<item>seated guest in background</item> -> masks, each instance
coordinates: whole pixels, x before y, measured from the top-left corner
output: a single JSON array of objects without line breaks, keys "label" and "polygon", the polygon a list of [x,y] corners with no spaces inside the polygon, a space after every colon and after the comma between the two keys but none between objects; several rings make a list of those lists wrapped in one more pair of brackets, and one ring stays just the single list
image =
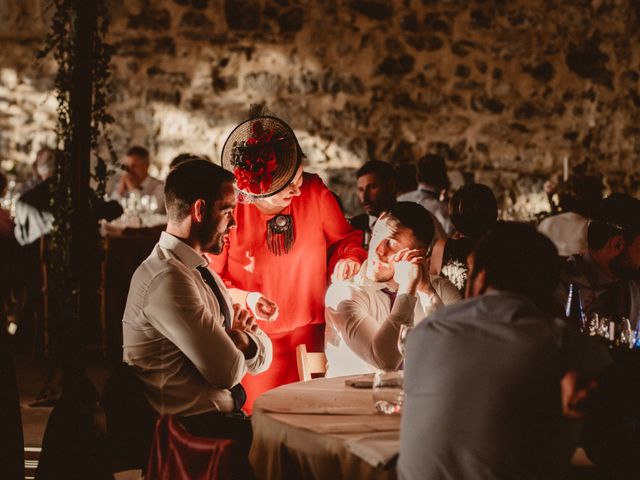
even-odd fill
[{"label": "seated guest in background", "polygon": [[434,245],[430,265],[431,273],[435,275],[441,275],[449,279],[463,294],[468,274],[467,258],[481,237],[496,223],[498,212],[496,199],[490,188],[482,184],[470,184],[462,187],[454,194],[449,203],[449,214],[455,229],[453,237],[437,241]]},{"label": "seated guest in background", "polygon": [[560,185],[557,191],[560,214],[550,216],[541,221],[537,229],[552,240],[558,249],[559,255],[565,257],[575,254],[581,254],[587,252],[587,231],[588,219],[593,212],[594,208],[602,198],[603,186],[599,178],[580,175],[582,176],[573,176],[566,182]]},{"label": "seated guest in background", "polygon": [[593,385],[593,377],[610,364],[607,350],[550,313],[553,293],[559,274],[557,252],[552,242],[527,224],[498,223],[479,243],[469,258],[470,275],[466,288],[466,301],[439,310],[417,326],[408,338],[405,362],[404,400],[400,439],[400,454],[397,467],[400,479],[563,479],[578,441],[584,399]]},{"label": "seated guest in background", "polygon": [[46,146],[38,150],[34,163],[32,165],[32,174],[30,178],[17,187],[20,194],[30,190],[49,176],[49,165],[54,162],[55,150]]},{"label": "seated guest in background", "polygon": [[123,319],[124,361],[131,366],[144,385],[145,393],[153,409],[160,414],[179,415],[188,429],[199,434],[224,438],[238,434],[243,443],[250,439],[250,422],[225,415],[240,411],[246,397],[239,383],[246,372],[258,373],[267,369],[271,361],[271,344],[268,338],[256,325],[247,311],[232,304],[223,282],[206,268],[205,252],[220,253],[231,228],[235,227],[234,215],[235,199],[232,174],[206,160],[192,160],[177,167],[168,174],[165,189],[168,218],[167,229],[150,255],[134,273]]},{"label": "seated guest in background", "polygon": [[417,168],[417,176],[418,188],[414,191],[397,196],[398,201],[412,201],[420,204],[433,214],[440,223],[447,235],[453,234],[453,227],[450,221],[447,205],[441,199],[446,193],[450,185],[450,182],[447,174],[445,162],[441,156],[432,154],[427,154],[418,161]]},{"label": "seated guest in background", "polygon": [[327,291],[325,314],[326,323],[325,338],[325,351],[328,362],[327,376],[334,376],[372,372],[376,369],[392,370],[398,368],[402,358],[398,348],[398,336],[402,324],[411,327],[441,306],[456,302],[460,299],[459,293],[449,281],[440,277],[429,275],[426,251],[432,241],[434,229],[430,214],[421,206],[412,202],[398,202],[381,215],[374,227],[367,260],[358,275],[353,280],[333,283]]},{"label": "seated guest in background", "polygon": [[416,190],[418,186],[416,179],[416,168],[415,164],[402,164],[395,167],[394,172],[395,170],[396,186],[397,186],[396,193],[397,196]]},{"label": "seated guest in background", "polygon": [[563,314],[566,305],[569,286],[572,282],[579,285],[583,306],[588,317],[595,312],[617,321],[624,317],[628,318],[634,327],[640,314],[640,200],[621,194],[614,194],[601,201],[589,222],[587,235],[588,251],[568,258],[563,267],[560,283],[555,296],[557,314]]},{"label": "seated guest in background", "polygon": [[[15,237],[19,244],[25,246],[33,243],[52,231],[54,218],[51,209],[51,186],[56,169],[56,162],[55,155],[42,157],[37,168],[40,177],[42,181],[33,188],[20,196],[16,203],[15,210],[14,229]],[[90,193],[91,207],[97,220],[104,219],[110,221],[122,215],[123,211],[120,205],[114,201],[105,201],[101,199],[91,189]]]},{"label": "seated guest in background", "polygon": [[163,182],[149,175],[150,158],[148,150],[143,147],[137,146],[133,146],[127,152],[122,162],[122,167],[124,171],[119,177],[111,194],[111,198],[118,200],[126,198],[132,193],[136,193],[141,197],[146,195],[155,197],[158,207],[159,213],[164,213],[164,205]]},{"label": "seated guest in background", "polygon": [[356,173],[357,183],[358,198],[365,212],[350,219],[351,225],[364,232],[364,242],[363,247],[368,249],[368,243],[371,237],[371,231],[380,214],[390,208],[396,202],[396,185],[393,167],[387,162],[376,160],[367,161]]}]

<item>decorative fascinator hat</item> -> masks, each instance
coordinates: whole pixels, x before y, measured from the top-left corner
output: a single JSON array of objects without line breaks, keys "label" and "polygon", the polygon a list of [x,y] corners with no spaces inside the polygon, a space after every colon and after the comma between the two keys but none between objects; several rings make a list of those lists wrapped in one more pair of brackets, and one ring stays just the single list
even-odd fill
[{"label": "decorative fascinator hat", "polygon": [[269,197],[278,193],[291,183],[301,162],[302,153],[295,135],[291,128],[282,120],[274,116],[263,114],[263,106],[251,107],[250,118],[236,126],[227,139],[223,147],[221,160],[223,168],[232,171],[236,180],[236,187],[244,196],[255,199]]},{"label": "decorative fascinator hat", "polygon": [[[221,163],[224,168],[233,172],[236,180],[236,188],[239,192],[238,201],[248,203],[275,195],[287,187],[293,180],[302,160],[303,154],[293,131],[285,122],[274,116],[266,114],[262,105],[250,107],[250,119],[236,126],[227,139],[223,147]],[[266,222],[266,240],[269,251],[277,256],[288,254],[293,247],[295,240],[295,227],[290,206]]]}]

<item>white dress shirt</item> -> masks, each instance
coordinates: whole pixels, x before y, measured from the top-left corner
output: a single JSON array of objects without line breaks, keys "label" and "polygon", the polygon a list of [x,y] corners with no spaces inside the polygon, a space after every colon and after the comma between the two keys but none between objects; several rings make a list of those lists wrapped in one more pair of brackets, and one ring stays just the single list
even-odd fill
[{"label": "white dress shirt", "polygon": [[431,296],[419,291],[417,295],[403,294],[397,296],[392,309],[390,296],[382,290],[390,287],[385,283],[374,282],[365,278],[366,261],[360,272],[353,280],[333,283],[328,289],[325,302],[325,352],[328,364],[327,377],[368,373],[381,369],[396,369],[402,358],[397,345],[400,325],[413,326],[428,316],[436,309],[443,305],[450,304],[460,300],[460,293],[448,280],[437,276],[431,276],[431,283],[436,295]]},{"label": "white dress shirt", "polygon": [[[136,190],[140,197],[145,196],[145,195],[155,197],[158,207],[157,213],[165,213],[164,190],[164,182],[149,175],[144,179]],[[130,192],[125,192],[125,196],[120,194],[115,187],[111,194],[111,199],[118,200],[128,197]],[[120,177],[114,180],[114,185],[118,185],[120,181]]]},{"label": "white dress shirt", "polygon": [[448,207],[445,203],[441,202],[438,198],[438,192],[436,192],[428,185],[420,183],[417,190],[399,195],[397,198],[398,201],[409,201],[420,204],[432,214],[440,223],[442,228],[447,235],[453,234],[454,228],[449,216]]},{"label": "white dress shirt", "polygon": [[538,227],[538,231],[542,233],[552,240],[558,250],[559,255],[565,257],[586,252],[588,248],[587,243],[587,238],[588,218],[573,212],[567,212],[548,217],[542,220]]},{"label": "white dress shirt", "polygon": [[[132,366],[144,385],[147,397],[152,407],[161,414],[193,415],[210,411],[232,412],[234,403],[228,389],[240,382],[247,371],[256,374],[266,370],[271,363],[272,349],[270,340],[261,330],[248,334],[257,346],[257,354],[248,360],[225,332],[224,319],[214,294],[195,267],[207,266],[207,261],[194,250],[176,237],[164,232],[150,255],[138,268],[132,278],[123,320],[124,361]],[[233,312],[231,300],[222,281],[212,272],[214,278],[226,299],[229,311]]]}]

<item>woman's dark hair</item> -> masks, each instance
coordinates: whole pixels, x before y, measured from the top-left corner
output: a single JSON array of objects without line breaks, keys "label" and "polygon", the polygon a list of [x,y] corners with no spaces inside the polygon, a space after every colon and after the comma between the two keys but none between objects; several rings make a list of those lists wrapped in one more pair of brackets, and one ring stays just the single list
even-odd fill
[{"label": "woman's dark hair", "polygon": [[559,280],[560,264],[556,247],[547,237],[540,233],[531,225],[514,222],[497,222],[479,242],[473,253],[473,269],[470,280],[471,282],[480,271],[485,270],[487,284],[494,289],[522,294],[532,300],[541,308],[547,311],[552,311],[552,299]]},{"label": "woman's dark hair", "polygon": [[411,229],[418,242],[425,248],[430,246],[434,237],[435,229],[431,215],[425,208],[418,204],[413,202],[397,202],[380,217],[380,219],[390,216],[397,221],[404,227]]},{"label": "woman's dark hair", "polygon": [[492,191],[488,186],[481,184],[469,184],[462,187],[453,195],[449,203],[449,212],[451,220],[458,232],[465,236],[475,239],[479,238],[487,232],[496,222],[498,214],[497,201]]},{"label": "woman's dark hair", "polygon": [[397,188],[398,192],[408,192],[413,191],[417,189],[416,174],[416,166],[413,164],[402,164],[395,167],[395,175]]},{"label": "woman's dark hair", "polygon": [[441,189],[448,189],[450,185],[450,181],[447,174],[446,164],[444,158],[435,154],[427,154],[418,161],[416,178],[418,182],[422,182]]},{"label": "woman's dark hair", "polygon": [[234,177],[232,173],[209,161],[199,158],[186,161],[173,168],[167,177],[165,184],[165,197],[166,209],[169,220],[178,222],[184,219],[189,213],[190,208],[196,200],[201,199],[209,202],[213,202],[220,198],[220,191],[223,183],[234,183]]},{"label": "woman's dark hair", "polygon": [[563,212],[574,212],[587,217],[594,213],[594,210],[602,198],[603,186],[601,179],[598,177],[583,175],[574,175],[565,182],[560,184],[557,190],[559,206]]}]

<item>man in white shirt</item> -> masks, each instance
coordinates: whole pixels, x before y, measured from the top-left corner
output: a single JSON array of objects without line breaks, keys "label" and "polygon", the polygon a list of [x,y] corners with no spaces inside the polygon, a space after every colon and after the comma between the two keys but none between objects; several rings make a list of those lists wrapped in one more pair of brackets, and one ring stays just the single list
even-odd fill
[{"label": "man in white shirt", "polygon": [[[358,194],[358,198],[365,212],[348,220],[355,228],[363,231],[363,248],[368,249],[373,228],[379,216],[396,203],[397,184],[393,167],[387,162],[376,160],[372,160],[365,163],[356,173]],[[435,229],[435,240],[448,238],[443,228],[439,221],[431,214],[432,219]]]},{"label": "man in white shirt", "polygon": [[271,343],[267,336],[257,328],[249,314],[232,303],[224,285],[217,275],[206,268],[205,252],[220,253],[230,229],[235,227],[233,212],[235,201],[232,174],[206,160],[191,160],[170,171],[165,188],[168,218],[168,225],[155,248],[133,275],[123,321],[124,361],[131,366],[142,382],[149,403],[156,412],[181,416],[187,426],[198,425],[200,434],[222,435],[218,427],[224,423],[225,414],[239,411],[244,401],[242,387],[238,384],[246,372],[256,374],[268,369],[272,358]]},{"label": "man in white shirt", "polygon": [[432,154],[427,154],[418,161],[417,168],[417,173],[418,189],[398,196],[398,201],[409,201],[418,203],[427,209],[439,221],[447,235],[453,234],[454,229],[449,216],[448,205],[440,200],[442,193],[448,189],[450,182],[447,175],[445,162],[443,158],[438,155]]},{"label": "man in white shirt", "polygon": [[143,147],[137,146],[133,146],[127,152],[122,162],[123,172],[116,181],[115,186],[111,194],[111,198],[117,200],[129,197],[133,193],[137,193],[140,197],[147,196],[155,198],[158,208],[158,213],[164,213],[165,208],[164,201],[164,186],[162,181],[151,176],[148,173],[150,162],[149,151]]},{"label": "man in white shirt", "polygon": [[449,304],[460,300],[459,292],[448,280],[435,276],[430,276],[426,252],[433,238],[434,228],[430,214],[420,205],[410,202],[398,202],[381,216],[374,227],[367,260],[360,272],[353,280],[333,283],[327,291],[325,316],[326,322],[325,351],[328,362],[327,376],[335,376],[373,372],[377,369],[394,370],[400,365],[402,357],[398,349],[398,337],[402,325],[411,327],[443,304]]}]

